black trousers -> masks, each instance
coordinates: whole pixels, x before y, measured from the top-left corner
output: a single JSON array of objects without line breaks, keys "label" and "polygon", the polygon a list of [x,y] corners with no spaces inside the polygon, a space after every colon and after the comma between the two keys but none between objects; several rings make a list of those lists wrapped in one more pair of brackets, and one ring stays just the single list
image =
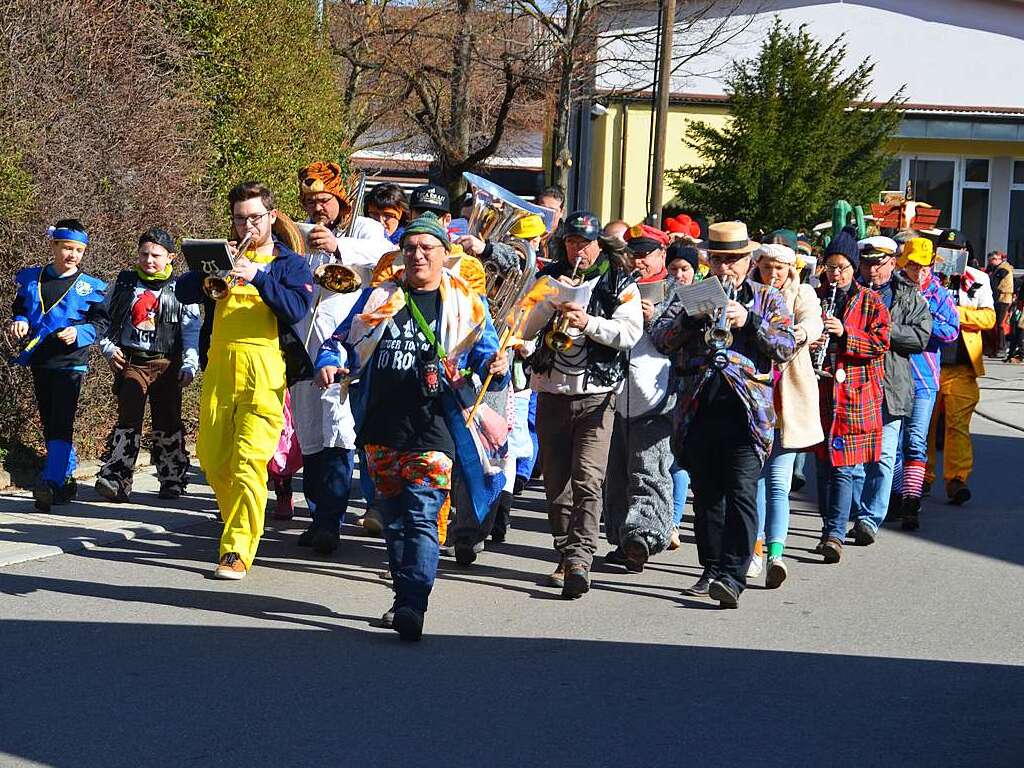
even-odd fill
[{"label": "black trousers", "polygon": [[72,444],[75,418],[84,373],[74,371],[31,368],[34,391],[40,415],[44,437],[47,442],[59,440]]},{"label": "black trousers", "polygon": [[745,408],[736,396],[701,405],[688,430],[679,463],[690,472],[695,518],[694,526],[699,560],[705,571],[741,592],[745,588],[746,574],[757,534],[756,489],[762,465],[754,446]]}]

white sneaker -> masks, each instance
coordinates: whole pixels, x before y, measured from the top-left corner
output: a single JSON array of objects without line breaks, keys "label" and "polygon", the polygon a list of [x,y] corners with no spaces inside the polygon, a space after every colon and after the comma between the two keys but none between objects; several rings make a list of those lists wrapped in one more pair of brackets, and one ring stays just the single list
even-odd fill
[{"label": "white sneaker", "polygon": [[781,556],[769,559],[766,578],[766,587],[770,589],[775,589],[781,586],[788,576],[788,570],[786,565]]},{"label": "white sneaker", "polygon": [[754,579],[758,579],[761,575],[763,571],[763,566],[764,560],[762,555],[753,554],[747,570],[746,577],[749,580]]}]

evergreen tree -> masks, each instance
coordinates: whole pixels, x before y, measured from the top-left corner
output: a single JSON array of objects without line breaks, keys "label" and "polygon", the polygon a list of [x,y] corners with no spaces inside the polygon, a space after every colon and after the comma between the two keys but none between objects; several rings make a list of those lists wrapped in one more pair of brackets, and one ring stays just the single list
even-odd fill
[{"label": "evergreen tree", "polygon": [[867,58],[854,68],[846,68],[847,49],[842,36],[826,45],[815,40],[802,25],[796,32],[776,18],[757,58],[736,62],[726,81],[732,116],[721,130],[699,121],[690,126],[684,141],[699,153],[703,163],[674,170],[668,174],[683,207],[720,220],[737,219],[747,222],[752,231],[773,229],[781,226],[809,228],[826,216],[836,198],[864,204],[876,199],[889,158],[888,142],[900,122],[901,91],[882,104],[875,104],[870,94],[874,65]]}]

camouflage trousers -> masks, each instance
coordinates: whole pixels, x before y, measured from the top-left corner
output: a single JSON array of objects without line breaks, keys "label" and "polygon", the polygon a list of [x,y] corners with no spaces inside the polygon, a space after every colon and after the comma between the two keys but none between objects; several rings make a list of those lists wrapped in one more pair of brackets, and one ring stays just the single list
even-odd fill
[{"label": "camouflage trousers", "polygon": [[108,456],[99,473],[100,477],[114,484],[120,492],[126,495],[131,492],[134,470],[140,449],[145,407],[149,401],[153,428],[151,457],[159,478],[161,490],[184,492],[190,466],[181,419],[181,389],[178,382],[179,360],[160,358],[143,360],[130,356],[124,370],[115,376],[114,393],[118,399],[118,422],[110,437]]}]

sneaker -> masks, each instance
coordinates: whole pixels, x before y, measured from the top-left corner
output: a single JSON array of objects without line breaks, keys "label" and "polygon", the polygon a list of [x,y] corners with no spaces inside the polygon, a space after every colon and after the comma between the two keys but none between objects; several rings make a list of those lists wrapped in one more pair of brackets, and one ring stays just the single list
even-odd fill
[{"label": "sneaker", "polygon": [[921,505],[921,500],[917,497],[907,497],[903,498],[901,525],[902,530],[907,531],[913,531],[918,530],[920,526],[919,519],[919,513]]},{"label": "sneaker", "polygon": [[376,508],[369,505],[359,523],[363,528],[367,536],[379,538],[383,536],[383,520]]},{"label": "sneaker", "polygon": [[95,479],[94,487],[97,493],[105,500],[112,503],[124,503],[129,501],[129,498],[114,481],[100,476]]},{"label": "sneaker", "polygon": [[763,572],[764,563],[764,559],[762,555],[754,554],[751,558],[746,575],[747,580],[754,580],[760,578]]},{"label": "sneaker", "polygon": [[821,548],[825,563],[832,564],[839,563],[842,555],[843,542],[836,538],[828,537],[823,544]]},{"label": "sneaker", "polygon": [[467,567],[473,564],[477,558],[477,554],[484,550],[484,546],[483,542],[478,542],[474,544],[465,541],[455,542],[454,550],[455,558],[460,566]]},{"label": "sneaker", "polygon": [[788,576],[788,569],[782,557],[769,558],[766,575],[766,587],[769,589],[776,589],[781,586]]},{"label": "sneaker", "polygon": [[951,505],[959,506],[965,503],[971,499],[972,495],[970,490],[964,482],[958,479],[953,479],[947,485],[947,494],[948,500]]},{"label": "sneaker", "polygon": [[587,593],[590,588],[589,572],[587,567],[581,563],[577,563],[567,567],[564,576],[564,585],[562,589],[562,597],[569,599],[576,599]]},{"label": "sneaker", "polygon": [[299,536],[296,543],[300,547],[311,547],[318,531],[318,529],[313,525],[311,525],[303,531]]},{"label": "sneaker", "polygon": [[547,577],[547,585],[556,588],[560,589],[564,587],[565,569],[564,559],[561,559],[555,570]]},{"label": "sneaker", "polygon": [[682,545],[682,543],[678,529],[672,529],[667,547],[668,551],[674,551],[680,549]]},{"label": "sneaker", "polygon": [[410,607],[402,607],[395,611],[392,621],[392,628],[397,631],[401,640],[409,642],[415,642],[421,640],[424,620],[424,614]]},{"label": "sneaker", "polygon": [[707,597],[709,594],[710,584],[715,580],[715,576],[709,571],[704,571],[700,578],[690,587],[681,591],[683,595],[698,597]]},{"label": "sneaker", "polygon": [[247,574],[247,570],[241,558],[237,553],[229,552],[223,556],[214,572],[214,577],[218,579],[229,580],[242,580]]},{"label": "sneaker", "polygon": [[33,494],[36,510],[44,513],[49,512],[54,502],[54,488],[49,482],[43,481],[34,487]]},{"label": "sneaker", "polygon": [[338,549],[339,543],[339,535],[326,529],[322,529],[315,532],[310,545],[316,554],[325,555],[331,555]]},{"label": "sneaker", "polygon": [[394,604],[381,616],[381,626],[384,628],[391,629],[393,628],[396,609]]},{"label": "sneaker", "polygon": [[709,597],[718,601],[721,607],[732,609],[738,608],[738,603],[739,595],[737,591],[724,582],[716,579],[712,581],[709,587]]},{"label": "sneaker", "polygon": [[877,534],[867,522],[863,520],[858,520],[853,529],[853,534],[856,545],[861,546],[868,546],[875,543]]}]

